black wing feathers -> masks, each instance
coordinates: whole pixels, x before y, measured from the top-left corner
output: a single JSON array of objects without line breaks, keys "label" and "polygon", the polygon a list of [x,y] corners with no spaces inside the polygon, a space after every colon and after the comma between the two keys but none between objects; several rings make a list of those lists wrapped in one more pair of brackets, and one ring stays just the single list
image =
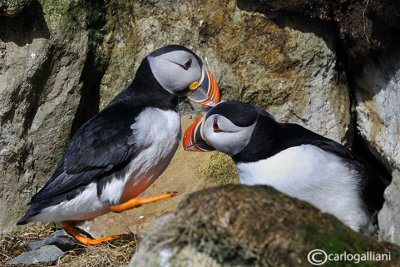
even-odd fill
[{"label": "black wing feathers", "polygon": [[118,105],[107,110],[100,116],[93,118],[93,120],[86,124],[81,128],[70,142],[66,150],[64,160],[64,170],[69,174],[73,174],[99,168],[104,168],[110,165],[115,165],[126,160],[129,156],[130,147],[128,144],[129,140],[132,136],[132,130],[129,128],[134,121],[135,116],[138,112],[137,108],[132,110]]},{"label": "black wing feathers", "polygon": [[119,103],[115,105],[110,106],[93,118],[80,128],[70,142],[56,170],[51,178],[39,192],[32,198],[31,203],[45,200],[56,196],[60,194],[65,194],[83,185],[87,185],[94,180],[102,177],[116,167],[125,166],[133,156],[135,147],[132,138],[132,130],[130,127],[134,122],[137,115],[143,108],[130,106]]}]

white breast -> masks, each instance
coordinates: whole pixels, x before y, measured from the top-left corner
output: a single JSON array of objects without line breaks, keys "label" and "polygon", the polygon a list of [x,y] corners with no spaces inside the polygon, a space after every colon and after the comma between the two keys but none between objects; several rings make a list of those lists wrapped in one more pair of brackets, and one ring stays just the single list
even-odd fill
[{"label": "white breast", "polygon": [[158,178],[169,164],[178,147],[181,134],[180,125],[180,118],[178,113],[173,111],[167,111],[155,108],[145,108],[136,119],[135,123],[131,125],[132,133],[132,140],[135,144],[136,150],[134,158],[127,167],[118,173],[113,174],[113,182],[108,184],[104,189],[101,196],[102,201],[106,201],[114,204],[121,203],[139,195],[142,192]]},{"label": "white breast", "polygon": [[267,159],[252,163],[240,163],[236,165],[239,177],[241,183],[249,185],[262,184],[268,185],[290,196],[309,202],[323,211],[330,213],[334,215],[354,230],[358,231],[369,222],[368,216],[363,208],[359,193],[359,179],[355,170],[350,169],[339,157],[312,145],[302,145],[295,147],[289,148]]}]

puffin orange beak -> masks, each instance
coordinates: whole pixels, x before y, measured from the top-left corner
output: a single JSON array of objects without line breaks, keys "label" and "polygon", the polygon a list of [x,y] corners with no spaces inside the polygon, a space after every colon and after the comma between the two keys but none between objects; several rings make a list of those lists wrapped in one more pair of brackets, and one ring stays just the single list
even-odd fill
[{"label": "puffin orange beak", "polygon": [[213,107],[217,105],[220,101],[220,91],[216,81],[213,75],[207,70],[203,67],[202,76],[200,81],[196,81],[190,84],[189,87],[190,93],[189,91],[188,97],[190,100],[200,104],[209,106]]},{"label": "puffin orange beak", "polygon": [[203,124],[203,120],[202,118],[192,123],[185,132],[182,143],[183,146],[186,151],[202,152],[215,150],[214,148],[207,144],[207,142],[203,139],[201,131],[202,131]]}]

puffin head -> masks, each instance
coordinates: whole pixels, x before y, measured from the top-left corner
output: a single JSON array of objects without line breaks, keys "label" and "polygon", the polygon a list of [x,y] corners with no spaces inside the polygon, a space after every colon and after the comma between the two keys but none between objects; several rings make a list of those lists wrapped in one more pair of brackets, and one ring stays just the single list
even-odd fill
[{"label": "puffin head", "polygon": [[183,146],[186,151],[205,151],[218,150],[232,156],[239,155],[249,143],[253,135],[255,129],[260,120],[267,120],[273,123],[277,123],[270,114],[252,105],[246,103],[235,101],[227,101],[219,104],[207,112],[204,117],[193,123],[186,131],[183,140]]},{"label": "puffin head", "polygon": [[180,97],[187,96],[190,100],[203,105],[214,106],[220,101],[220,94],[218,86],[212,74],[208,71],[199,57],[192,51],[185,47],[177,45],[169,45],[158,49],[149,54],[147,57],[152,73],[159,84],[167,91],[172,94]]}]

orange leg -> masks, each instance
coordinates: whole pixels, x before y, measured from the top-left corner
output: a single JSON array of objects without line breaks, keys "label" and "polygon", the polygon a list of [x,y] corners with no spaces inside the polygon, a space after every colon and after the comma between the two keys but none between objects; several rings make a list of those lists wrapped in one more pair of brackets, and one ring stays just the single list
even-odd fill
[{"label": "orange leg", "polygon": [[114,212],[119,213],[129,209],[135,208],[140,206],[144,204],[155,202],[159,201],[163,199],[170,198],[176,195],[178,193],[172,192],[167,192],[169,193],[165,193],[158,195],[150,197],[140,198],[133,198],[121,204],[116,205],[111,207],[110,210]]},{"label": "orange leg", "polygon": [[64,221],[63,225],[66,232],[77,240],[84,245],[94,245],[109,241],[114,239],[122,237],[124,235],[112,235],[97,239],[93,239],[86,237],[82,235],[76,231],[71,223],[65,222]]}]

